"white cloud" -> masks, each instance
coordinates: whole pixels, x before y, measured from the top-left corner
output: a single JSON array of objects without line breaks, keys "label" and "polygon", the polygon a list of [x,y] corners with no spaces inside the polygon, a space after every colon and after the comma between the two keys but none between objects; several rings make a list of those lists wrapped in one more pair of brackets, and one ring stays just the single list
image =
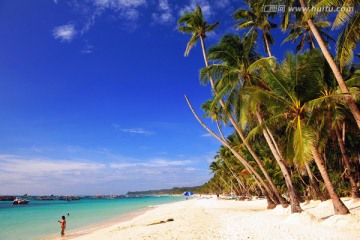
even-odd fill
[{"label": "white cloud", "polygon": [[127,8],[123,10],[122,10],[120,14],[120,16],[126,19],[126,20],[130,20],[134,21],[138,19],[140,15],[139,11],[135,9],[131,8]]},{"label": "white cloud", "polygon": [[230,0],[222,0],[220,1],[215,1],[215,6],[218,8],[224,9],[225,8],[231,5],[231,4]]},{"label": "white cloud", "polygon": [[201,137],[211,137],[213,136],[209,133],[205,133],[207,134],[202,134]]},{"label": "white cloud", "polygon": [[157,167],[174,166],[182,166],[189,165],[194,163],[194,161],[190,160],[175,160],[157,159],[158,160],[153,160],[148,163],[147,166]]},{"label": "white cloud", "polygon": [[68,25],[64,25],[56,27],[55,27],[53,31],[53,36],[56,38],[54,39],[59,39],[63,42],[69,42],[74,38],[77,33],[73,24],[66,24]]},{"label": "white cloud", "polygon": [[95,0],[94,3],[97,6],[103,7],[116,9],[125,8],[139,7],[140,6],[146,5],[146,1],[144,0]]},{"label": "white cloud", "polygon": [[122,128],[118,125],[117,124],[113,124],[113,127],[116,129],[126,133],[135,134],[150,135],[154,134],[154,132],[146,130],[143,128]]},{"label": "white cloud", "polygon": [[191,0],[189,4],[181,8],[179,12],[179,15],[183,15],[183,13],[187,12],[191,12],[195,10],[196,4],[198,4],[201,8],[204,18],[206,19],[210,18],[213,14],[213,12],[209,1],[203,0]]},{"label": "white cloud", "polygon": [[11,155],[0,155],[0,168],[3,171],[15,174],[39,174],[50,173],[55,174],[61,172],[67,172],[67,173],[75,171],[92,171],[101,169],[105,167],[105,165],[92,162],[79,162],[67,160],[62,160],[56,161],[47,159],[35,158],[29,159],[22,157]]},{"label": "white cloud", "polygon": [[159,11],[158,13],[154,13],[152,14],[152,18],[154,23],[163,24],[168,24],[174,21],[174,16],[173,16],[171,8],[167,0],[159,0],[158,7]]},{"label": "white cloud", "polygon": [[[168,188],[187,185],[192,186],[203,184],[209,179],[208,171],[197,167],[199,161],[195,159],[157,159],[141,160],[125,158],[120,156],[116,158],[106,159],[99,162],[94,160],[90,161],[75,159],[63,159],[59,160],[43,157],[27,157],[16,155],[0,154],[0,180],[3,194],[20,194],[28,193],[33,195],[40,194],[92,194],[125,193],[133,188],[139,188],[141,185],[143,190],[153,189]],[[186,180],[190,183],[184,182],[184,173],[187,174]]]},{"label": "white cloud", "polygon": [[197,162],[198,161],[188,160],[178,160],[158,159],[148,161],[144,162],[115,162],[110,164],[110,167],[113,168],[122,169],[138,167],[155,168],[168,167],[172,167],[179,166],[177,167],[191,165]]},{"label": "white cloud", "polygon": [[84,48],[81,52],[83,54],[89,54],[93,52],[94,50],[94,46],[90,45],[91,44],[86,44]]}]

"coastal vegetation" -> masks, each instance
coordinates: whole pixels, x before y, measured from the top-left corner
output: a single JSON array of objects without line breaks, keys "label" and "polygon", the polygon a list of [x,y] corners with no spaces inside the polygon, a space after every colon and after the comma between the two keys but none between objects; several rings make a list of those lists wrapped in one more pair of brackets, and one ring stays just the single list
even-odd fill
[{"label": "coastal vegetation", "polygon": [[[202,118],[198,116],[187,96],[186,100],[197,121],[214,137],[222,144],[210,166],[213,176],[200,190],[205,193],[228,193],[236,195],[262,195],[268,200],[268,209],[280,204],[285,207],[290,204],[292,213],[302,212],[300,203],[312,199],[326,200],[331,198],[335,214],[348,214],[349,210],[339,198],[343,196],[350,196],[355,199],[360,198],[359,186],[360,158],[360,114],[359,110],[360,90],[360,65],[357,45],[360,39],[360,3],[356,1],[297,1],[245,0],[246,8],[236,10],[233,15],[235,30],[222,36],[218,43],[208,48],[205,41],[208,34],[216,30],[220,23],[208,23],[198,5],[194,11],[185,13],[178,19],[178,31],[192,35],[186,46],[185,56],[187,56],[194,45],[200,40],[205,68],[200,69],[200,80],[202,84],[211,86],[211,98],[203,103],[202,108],[205,113],[204,118],[209,118],[216,125],[217,133],[205,124]],[[283,48],[278,40],[272,35],[276,28],[282,29],[283,43],[290,41],[295,47],[281,50],[282,55],[275,55],[271,48]],[[330,7],[342,9],[346,5],[348,11],[328,12],[312,11],[313,7]],[[268,11],[266,7],[282,5],[285,11],[280,12]],[[223,132],[224,127],[233,131],[226,137]],[[259,49],[259,44],[264,46],[264,55]],[[299,6],[302,11],[289,11]]]},{"label": "coastal vegetation", "polygon": [[181,195],[185,192],[189,191],[196,192],[200,192],[204,191],[203,186],[196,186],[194,187],[176,187],[169,189],[152,190],[142,191],[131,191],[127,192],[126,196],[134,197],[135,196],[146,196],[165,195]]}]

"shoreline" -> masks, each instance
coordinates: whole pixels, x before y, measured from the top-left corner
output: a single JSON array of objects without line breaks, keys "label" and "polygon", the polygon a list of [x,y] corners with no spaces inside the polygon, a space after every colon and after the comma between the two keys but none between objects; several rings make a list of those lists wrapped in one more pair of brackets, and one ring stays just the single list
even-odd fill
[{"label": "shoreline", "polygon": [[[82,236],[89,235],[99,230],[111,227],[120,223],[123,223],[131,220],[146,213],[146,212],[158,207],[162,205],[156,205],[154,206],[150,206],[146,208],[141,209],[134,212],[124,214],[102,222],[94,223],[73,230],[67,231],[64,232],[66,233],[64,237],[60,237],[59,234],[54,235],[46,236],[42,238],[39,238],[39,240],[45,240],[66,239],[75,239]],[[165,205],[170,203],[165,203],[167,204],[162,204]]]},{"label": "shoreline", "polygon": [[360,239],[360,202],[349,198],[344,198],[344,203],[349,207],[351,214],[345,215],[334,215],[331,200],[323,202],[317,201],[312,201],[308,204],[302,203],[301,206],[304,211],[300,214],[290,214],[290,207],[286,208],[279,206],[271,210],[266,209],[266,200],[237,201],[231,200],[219,200],[213,197],[208,199],[191,199],[173,203],[169,203],[120,217],[116,220],[95,227],[67,233],[67,237],[46,238],[51,239],[95,240],[100,239],[109,240],[122,239],[156,239],[160,240],[167,239],[202,239],[206,240],[219,239],[227,240],[232,239],[236,240],[247,239],[302,239],[321,240],[334,239]]}]

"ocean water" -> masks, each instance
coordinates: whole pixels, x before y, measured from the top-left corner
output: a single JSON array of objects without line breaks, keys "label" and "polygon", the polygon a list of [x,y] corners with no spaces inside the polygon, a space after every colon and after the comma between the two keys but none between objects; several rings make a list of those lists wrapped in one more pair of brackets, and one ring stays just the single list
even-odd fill
[{"label": "ocean water", "polygon": [[62,200],[52,200],[48,201],[31,199],[29,204],[25,205],[14,205],[9,201],[0,201],[0,240],[28,240],[45,238],[46,236],[55,235],[60,233],[60,226],[58,222],[62,215],[66,215],[67,225],[66,231],[71,231],[97,223],[110,221],[116,217],[130,213],[153,206],[168,203],[184,200],[184,197],[166,196],[161,197],[146,197],[132,198],[110,199],[95,199],[87,198],[67,202]]}]

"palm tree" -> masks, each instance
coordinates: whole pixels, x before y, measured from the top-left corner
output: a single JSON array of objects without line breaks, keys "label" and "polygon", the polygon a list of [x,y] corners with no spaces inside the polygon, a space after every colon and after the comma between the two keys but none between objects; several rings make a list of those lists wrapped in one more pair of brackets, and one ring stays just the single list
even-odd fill
[{"label": "palm tree", "polygon": [[[242,39],[236,35],[225,35],[221,40],[219,44],[210,48],[209,51],[209,59],[210,59],[216,62],[222,61],[222,64],[213,65],[206,68],[202,71],[202,77],[204,82],[212,76],[220,76],[219,80],[216,82],[217,92],[221,92],[227,100],[226,108],[231,110],[238,114],[237,110],[242,109],[241,104],[241,97],[239,97],[239,93],[243,85],[249,85],[254,84],[258,80],[250,73],[253,66],[259,63],[256,61],[259,57],[252,48],[248,49],[246,39]],[[274,139],[271,140],[271,135],[269,130],[264,130],[264,135],[284,175],[288,188],[291,202],[292,212],[301,212],[300,202],[296,191],[291,182],[291,176],[282,157],[274,145]],[[252,148],[241,131],[237,131],[241,140],[253,157],[269,183],[280,200],[283,201],[278,190],[264,167],[261,160]],[[258,61],[265,61],[267,60],[259,59]],[[254,110],[253,112],[258,112],[258,110]],[[241,118],[242,116],[237,117]]]},{"label": "palm tree", "polygon": [[[354,99],[350,93],[348,87],[347,87],[340,71],[333,58],[327,48],[325,43],[320,34],[310,15],[306,16],[307,10],[306,5],[304,0],[299,0],[300,4],[303,9],[306,20],[313,34],[319,45],[322,52],[332,71],[338,83],[340,88],[343,93],[348,105],[350,110],[354,117],[358,127],[360,130],[360,112],[358,108]],[[353,1],[353,5],[356,6],[355,4],[359,4],[358,1]],[[355,34],[359,34],[360,32],[348,31]],[[355,23],[359,23],[359,20],[356,20]],[[354,40],[358,39],[357,36]],[[349,43],[346,44],[349,46]],[[349,41],[352,42],[354,41]]]},{"label": "palm tree", "polygon": [[350,19],[348,23],[339,36],[338,39],[336,46],[337,52],[336,50],[337,55],[336,57],[339,64],[340,69],[343,69],[346,65],[351,63],[353,58],[354,53],[353,52],[360,40],[360,12],[355,12],[355,13]]},{"label": "palm tree", "polygon": [[[319,98],[311,102],[311,105],[314,106],[316,115],[318,119],[315,119],[319,122],[319,126],[324,126],[320,130],[325,129],[325,136],[335,135],[338,143],[344,164],[346,177],[349,179],[351,186],[351,191],[353,198],[360,198],[360,193],[356,181],[356,177],[352,170],[352,169],[345,145],[345,142],[342,137],[340,130],[344,124],[346,117],[348,113],[346,108],[344,108],[344,103],[343,98],[340,98],[338,94],[339,90],[334,83],[332,76],[327,76],[325,80],[321,85],[323,89]],[[352,92],[356,92],[356,88],[351,88],[351,83],[346,83],[349,85]],[[351,78],[346,82],[350,82],[355,78]],[[329,66],[325,65],[325,72],[328,67]],[[332,121],[327,121],[327,119],[332,119]],[[324,141],[328,138],[323,137]]]},{"label": "palm tree", "polygon": [[[185,56],[187,56],[190,50],[195,43],[200,39],[202,47],[203,56],[204,58],[205,66],[208,67],[208,62],[205,45],[204,39],[206,38],[206,33],[214,30],[218,26],[219,22],[214,23],[216,24],[207,25],[207,21],[204,20],[202,12],[200,7],[196,4],[196,9],[192,12],[183,14],[178,21],[179,26],[178,29],[181,32],[185,33],[189,33],[192,35],[186,47]],[[241,129],[239,127],[235,119],[229,113],[228,115],[229,119],[238,133],[242,135]],[[219,95],[215,87],[214,82],[211,75],[210,77],[210,81],[212,89],[215,94],[215,97]],[[225,102],[220,98],[219,101],[221,105],[224,110],[226,107]],[[276,202],[283,201],[278,198],[273,198]],[[273,195],[272,191],[268,188],[268,194]],[[262,185],[266,184],[262,181]],[[267,188],[265,185],[263,188]],[[258,179],[260,182],[262,180]]]},{"label": "palm tree", "polygon": [[[289,25],[289,29],[290,28],[288,37],[284,39],[283,43],[290,41],[292,41],[292,43],[296,43],[300,38],[300,40],[296,47],[296,52],[297,52],[301,51],[304,47],[307,42],[309,46],[309,49],[314,49],[315,47],[315,40],[309,26],[307,22],[300,19],[295,22],[290,24]],[[317,21],[314,23],[326,45],[328,45],[330,40],[335,42],[335,40],[328,34],[324,30],[331,25],[331,23],[327,21]]]},{"label": "palm tree", "polygon": [[[336,54],[336,58],[339,64],[340,71],[348,64],[352,61],[354,53],[353,52],[357,45],[360,40],[360,13],[358,9],[360,5],[360,2],[355,0],[345,0],[341,1],[335,0],[321,0],[315,4],[315,7],[319,9],[326,7],[340,7],[341,11],[338,12],[333,22],[333,29],[341,27],[347,24],[338,37]],[[313,12],[308,12],[307,15],[308,17],[312,17],[317,14]]]},{"label": "palm tree", "polygon": [[207,21],[204,20],[202,12],[200,6],[196,4],[196,7],[194,11],[185,13],[179,18],[178,23],[180,25],[177,29],[181,32],[191,34],[191,38],[187,44],[184,56],[188,56],[189,53],[192,47],[196,44],[198,40],[200,40],[202,48],[203,55],[206,67],[208,64],[206,53],[206,49],[204,40],[207,36],[206,34],[215,30],[215,28],[221,23],[217,22],[213,24],[207,25]]},{"label": "palm tree", "polygon": [[273,203],[276,199],[271,190],[254,168],[247,161],[244,157],[239,154],[229,142],[224,139],[220,137],[204,124],[204,123],[196,113],[193,108],[188,98],[185,96],[186,102],[187,100],[188,105],[194,116],[197,120],[203,127],[206,131],[207,131],[225,146],[230,150],[233,155],[234,155],[250,174],[252,174],[254,178],[254,180],[258,185],[262,193],[266,198],[268,203],[268,209],[276,207],[277,206]]},{"label": "palm tree", "polygon": [[268,20],[271,15],[271,13],[263,11],[263,6],[266,5],[268,1],[260,1],[261,3],[249,4],[250,10],[242,9],[238,9],[234,14],[234,20],[239,21],[235,26],[239,29],[249,29],[245,36],[255,40],[257,39],[259,35],[258,30],[261,30],[262,34],[261,38],[264,44],[265,50],[269,57],[273,57],[270,49],[270,45],[274,44],[274,40],[270,32],[273,29],[277,27],[277,25]]},{"label": "palm tree", "polygon": [[[321,57],[317,51],[309,51],[304,54],[295,56],[291,55],[287,55],[283,63],[274,70],[273,68],[264,69],[262,77],[270,89],[264,89],[252,86],[247,88],[248,93],[251,97],[253,101],[261,101],[272,114],[271,118],[266,120],[266,124],[280,127],[286,129],[285,133],[287,140],[286,151],[288,156],[299,164],[310,161],[313,157],[320,172],[333,203],[335,214],[346,214],[350,212],[340,199],[335,190],[328,173],[322,157],[318,149],[319,137],[316,127],[308,124],[312,116],[312,102],[317,101],[318,96],[320,98],[323,73],[323,62]],[[261,130],[262,126],[260,125],[249,134],[250,136]]]}]

